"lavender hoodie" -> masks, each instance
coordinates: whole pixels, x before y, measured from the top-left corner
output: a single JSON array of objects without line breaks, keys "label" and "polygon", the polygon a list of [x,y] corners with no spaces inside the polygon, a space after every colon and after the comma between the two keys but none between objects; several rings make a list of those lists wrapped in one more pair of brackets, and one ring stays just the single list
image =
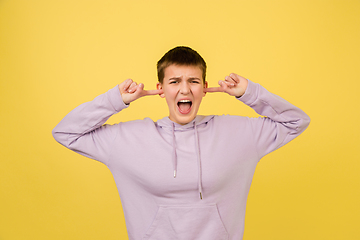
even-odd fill
[{"label": "lavender hoodie", "polygon": [[122,203],[129,239],[192,240],[204,240],[243,239],[246,202],[256,165],[262,157],[289,142],[306,129],[310,121],[309,117],[301,110],[257,84],[250,81],[245,94],[238,99],[255,110],[259,114],[267,117],[252,118],[226,115],[218,116],[198,116],[191,122],[185,125],[176,124],[167,117],[155,122],[148,118],[111,125],[103,125],[110,116],[128,107],[123,102],[117,86],[89,102],[82,104],[69,113],[53,130],[53,136],[59,143],[76,152],[104,163],[110,170],[115,180]]}]

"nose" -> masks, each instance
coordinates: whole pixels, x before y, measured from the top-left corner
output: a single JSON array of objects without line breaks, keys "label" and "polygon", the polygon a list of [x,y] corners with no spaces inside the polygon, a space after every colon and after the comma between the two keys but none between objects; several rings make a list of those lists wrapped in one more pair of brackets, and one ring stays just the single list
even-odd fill
[{"label": "nose", "polygon": [[190,93],[190,87],[188,83],[189,82],[183,81],[182,81],[180,85],[180,93],[185,95]]}]

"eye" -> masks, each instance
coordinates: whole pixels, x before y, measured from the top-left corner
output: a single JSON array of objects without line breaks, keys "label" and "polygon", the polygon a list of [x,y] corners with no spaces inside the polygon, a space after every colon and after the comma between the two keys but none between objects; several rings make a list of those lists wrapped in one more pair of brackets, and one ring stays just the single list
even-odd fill
[{"label": "eye", "polygon": [[168,83],[170,84],[175,84],[179,82],[177,80],[173,80]]},{"label": "eye", "polygon": [[198,84],[201,82],[197,80],[192,80],[191,83]]}]

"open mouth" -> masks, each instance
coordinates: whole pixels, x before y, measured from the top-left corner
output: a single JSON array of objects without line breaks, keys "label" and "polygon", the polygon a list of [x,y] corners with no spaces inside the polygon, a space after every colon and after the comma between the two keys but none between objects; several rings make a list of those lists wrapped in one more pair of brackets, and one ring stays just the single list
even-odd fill
[{"label": "open mouth", "polygon": [[187,114],[191,111],[192,101],[190,100],[181,100],[177,103],[179,111],[179,112],[183,114]]}]

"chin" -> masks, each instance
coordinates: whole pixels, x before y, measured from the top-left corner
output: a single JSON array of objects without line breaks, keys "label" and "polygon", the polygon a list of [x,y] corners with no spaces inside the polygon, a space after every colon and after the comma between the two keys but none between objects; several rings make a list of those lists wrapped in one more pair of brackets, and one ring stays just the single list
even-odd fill
[{"label": "chin", "polygon": [[177,122],[182,125],[185,125],[189,123],[195,119],[196,115],[191,115],[187,116],[182,116],[177,118],[178,121]]}]

